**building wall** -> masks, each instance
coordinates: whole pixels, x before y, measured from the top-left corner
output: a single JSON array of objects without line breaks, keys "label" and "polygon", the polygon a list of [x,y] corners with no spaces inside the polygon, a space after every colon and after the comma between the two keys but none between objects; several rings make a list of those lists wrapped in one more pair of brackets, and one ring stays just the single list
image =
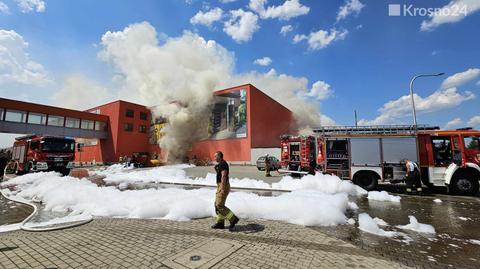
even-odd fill
[{"label": "building wall", "polygon": [[192,151],[188,154],[191,159],[195,154],[198,159],[206,160],[209,159],[213,161],[215,152],[220,151],[224,152],[224,157],[226,161],[241,162],[250,162],[250,138],[243,138],[241,139],[234,139],[212,140],[206,140],[197,142],[193,144]]},{"label": "building wall", "polygon": [[[91,162],[93,161],[106,163],[109,162],[118,162],[119,158],[126,155],[130,156],[134,153],[143,152],[150,152],[151,147],[148,140],[149,136],[148,129],[150,125],[151,117],[150,110],[144,106],[119,100],[87,110],[92,112],[96,111],[101,114],[109,116],[109,137],[106,139],[100,139],[97,145],[93,146],[87,146],[83,149],[81,161],[86,162]],[[124,130],[124,126],[127,122],[133,124],[133,131],[129,132]],[[127,117],[126,114],[127,109],[133,110],[134,114],[133,118]],[[146,134],[139,131],[140,125],[145,125],[147,128]],[[147,120],[141,120],[140,118],[140,112],[147,113]],[[80,154],[76,153],[76,161],[80,161]]]},{"label": "building wall", "polygon": [[285,107],[264,93],[253,86],[250,86],[251,90],[250,91],[251,106],[248,112],[252,115],[250,127],[251,127],[251,137],[252,141],[251,144],[252,148],[280,148],[280,135],[291,133],[295,131],[295,123],[293,113]]},{"label": "building wall", "polygon": [[[120,111],[118,117],[119,118],[118,131],[116,157],[127,155],[131,155],[137,152],[149,152],[149,134],[148,129],[150,125],[151,118],[151,114],[149,109],[144,106],[126,102],[120,102]],[[124,124],[129,123],[133,124],[133,131],[129,132],[124,130]],[[130,109],[134,111],[134,117],[132,118],[127,117],[126,114],[127,109]],[[139,132],[140,125],[144,125],[147,127],[147,131],[144,133]],[[140,118],[140,112],[147,113],[147,120],[141,120]]]}]

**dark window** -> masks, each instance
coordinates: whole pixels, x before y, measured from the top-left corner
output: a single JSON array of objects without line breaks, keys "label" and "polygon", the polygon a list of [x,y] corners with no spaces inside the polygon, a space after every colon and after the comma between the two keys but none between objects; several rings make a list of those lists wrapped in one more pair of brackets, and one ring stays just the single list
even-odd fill
[{"label": "dark window", "polygon": [[465,148],[468,150],[475,150],[480,151],[480,136],[465,136],[464,139]]},{"label": "dark window", "polygon": [[140,112],[140,119],[143,120],[147,120],[148,115],[146,115],[148,114],[144,112]]},{"label": "dark window", "polygon": [[124,131],[131,132],[133,131],[133,124],[131,123],[126,123],[124,126]]},{"label": "dark window", "polygon": [[126,111],[126,115],[125,113],[126,117],[128,117],[133,118],[134,116],[134,110],[130,109],[127,109]]},{"label": "dark window", "polygon": [[443,137],[437,136],[439,137],[432,137],[432,144],[434,155],[435,165],[440,166],[445,166],[451,163],[452,161],[452,157],[451,138],[449,137]]},{"label": "dark window", "polygon": [[140,125],[139,128],[139,132],[142,133],[146,133],[147,131],[147,126],[145,125]]}]

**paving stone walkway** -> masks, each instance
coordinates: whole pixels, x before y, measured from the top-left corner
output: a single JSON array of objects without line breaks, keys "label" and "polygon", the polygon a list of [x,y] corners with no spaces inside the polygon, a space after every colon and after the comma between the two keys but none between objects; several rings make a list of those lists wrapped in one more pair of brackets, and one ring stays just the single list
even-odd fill
[{"label": "paving stone walkway", "polygon": [[[243,220],[234,233],[227,230],[212,230],[208,227],[214,219],[205,219],[183,222],[160,220],[116,219],[101,218],[85,225],[69,229],[46,232],[33,232],[17,231],[0,234],[0,268],[370,268],[404,268],[409,266],[388,259],[374,253],[370,253],[355,246],[310,228],[274,221],[253,221]],[[221,249],[231,246],[230,253]]]}]

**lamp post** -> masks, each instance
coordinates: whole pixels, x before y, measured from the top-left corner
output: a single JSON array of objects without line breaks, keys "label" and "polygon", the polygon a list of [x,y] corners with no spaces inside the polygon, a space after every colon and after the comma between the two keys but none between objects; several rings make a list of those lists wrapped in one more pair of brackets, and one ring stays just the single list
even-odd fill
[{"label": "lamp post", "polygon": [[441,72],[443,73],[433,74],[423,74],[417,75],[412,78],[410,82],[410,94],[412,106],[413,116],[413,121],[415,130],[415,134],[417,131],[417,125],[416,112],[414,100],[413,91],[413,84],[416,79],[422,77],[434,77],[444,75],[445,73]]}]

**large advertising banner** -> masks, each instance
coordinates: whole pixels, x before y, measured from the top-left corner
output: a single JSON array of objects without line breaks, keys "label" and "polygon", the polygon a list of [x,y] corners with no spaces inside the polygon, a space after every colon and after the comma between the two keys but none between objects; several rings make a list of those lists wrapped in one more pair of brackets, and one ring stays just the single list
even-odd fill
[{"label": "large advertising banner", "polygon": [[247,92],[244,88],[239,90],[214,96],[214,104],[209,127],[210,139],[220,139],[239,138],[243,138],[247,136],[247,99]]}]

